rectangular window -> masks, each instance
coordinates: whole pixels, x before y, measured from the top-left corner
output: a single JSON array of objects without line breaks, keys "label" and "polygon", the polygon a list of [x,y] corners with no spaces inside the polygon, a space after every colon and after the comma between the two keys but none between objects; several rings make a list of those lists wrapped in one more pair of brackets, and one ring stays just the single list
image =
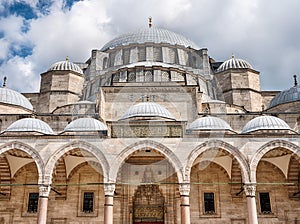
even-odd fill
[{"label": "rectangular window", "polygon": [[39,194],[37,193],[29,193],[28,204],[28,208],[27,212],[32,213],[37,213],[38,207]]},{"label": "rectangular window", "polygon": [[94,192],[84,192],[83,199],[83,209],[82,211],[86,213],[92,213],[94,208]]},{"label": "rectangular window", "polygon": [[211,214],[215,213],[215,208],[214,193],[204,193],[204,212],[207,214]]},{"label": "rectangular window", "polygon": [[267,214],[271,213],[271,206],[269,193],[259,193],[260,201],[260,205],[261,213]]}]

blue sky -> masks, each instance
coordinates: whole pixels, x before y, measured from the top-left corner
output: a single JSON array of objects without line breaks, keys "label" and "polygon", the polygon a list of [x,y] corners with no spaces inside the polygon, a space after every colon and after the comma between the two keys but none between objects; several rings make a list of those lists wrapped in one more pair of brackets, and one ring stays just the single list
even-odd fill
[{"label": "blue sky", "polygon": [[53,63],[64,60],[67,55],[73,62],[85,62],[89,57],[92,49],[99,49],[107,42],[113,38],[125,32],[136,30],[147,25],[148,16],[152,16],[154,26],[165,28],[184,35],[193,41],[201,48],[208,48],[210,56],[218,61],[228,60],[233,52],[237,58],[245,59],[257,70],[261,72],[261,85],[263,90],[282,90],[293,86],[293,75],[298,74],[300,79],[300,18],[299,14],[300,0],[288,0],[284,1],[276,0],[269,1],[257,0],[161,0],[32,0],[0,0],[0,78],[8,76],[8,87],[23,92],[35,92],[39,90],[40,74],[46,71]]}]

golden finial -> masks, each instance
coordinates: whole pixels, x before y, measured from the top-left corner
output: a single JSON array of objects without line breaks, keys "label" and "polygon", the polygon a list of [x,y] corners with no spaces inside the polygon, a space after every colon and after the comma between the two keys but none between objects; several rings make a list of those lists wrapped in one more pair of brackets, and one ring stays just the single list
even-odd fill
[{"label": "golden finial", "polygon": [[232,59],[236,58],[235,57],[233,52],[232,55]]},{"label": "golden finial", "polygon": [[3,87],[6,87],[6,83],[7,77],[5,76],[4,78]]},{"label": "golden finial", "polygon": [[147,19],[149,19],[149,28],[152,28],[152,17],[151,16]]},{"label": "golden finial", "polygon": [[297,86],[298,85],[297,80],[297,75],[292,76],[294,77],[294,86]]},{"label": "golden finial", "polygon": [[66,55],[66,61],[70,60],[69,59],[68,55],[67,57]]}]

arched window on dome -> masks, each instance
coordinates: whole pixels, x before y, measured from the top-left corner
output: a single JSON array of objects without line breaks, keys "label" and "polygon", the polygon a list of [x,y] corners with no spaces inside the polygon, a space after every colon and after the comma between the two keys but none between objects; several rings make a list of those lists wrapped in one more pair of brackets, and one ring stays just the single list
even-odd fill
[{"label": "arched window on dome", "polygon": [[147,70],[144,72],[145,82],[153,82],[153,75],[152,70]]},{"label": "arched window on dome", "polygon": [[107,64],[108,58],[106,57],[104,58],[103,59],[103,69],[107,68]]}]

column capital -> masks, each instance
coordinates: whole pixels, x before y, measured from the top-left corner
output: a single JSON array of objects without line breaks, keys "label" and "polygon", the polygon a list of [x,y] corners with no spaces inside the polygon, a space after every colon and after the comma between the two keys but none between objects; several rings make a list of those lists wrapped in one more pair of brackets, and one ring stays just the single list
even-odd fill
[{"label": "column capital", "polygon": [[189,196],[190,190],[190,183],[179,183],[179,191],[181,196]]},{"label": "column capital", "polygon": [[115,188],[115,183],[105,183],[104,186],[104,190],[105,196],[114,196]]},{"label": "column capital", "polygon": [[243,187],[244,187],[244,192],[245,190],[246,197],[255,197],[256,191],[256,183],[245,183]]},{"label": "column capital", "polygon": [[50,192],[51,188],[50,185],[39,185],[39,197],[47,197],[48,199]]}]

